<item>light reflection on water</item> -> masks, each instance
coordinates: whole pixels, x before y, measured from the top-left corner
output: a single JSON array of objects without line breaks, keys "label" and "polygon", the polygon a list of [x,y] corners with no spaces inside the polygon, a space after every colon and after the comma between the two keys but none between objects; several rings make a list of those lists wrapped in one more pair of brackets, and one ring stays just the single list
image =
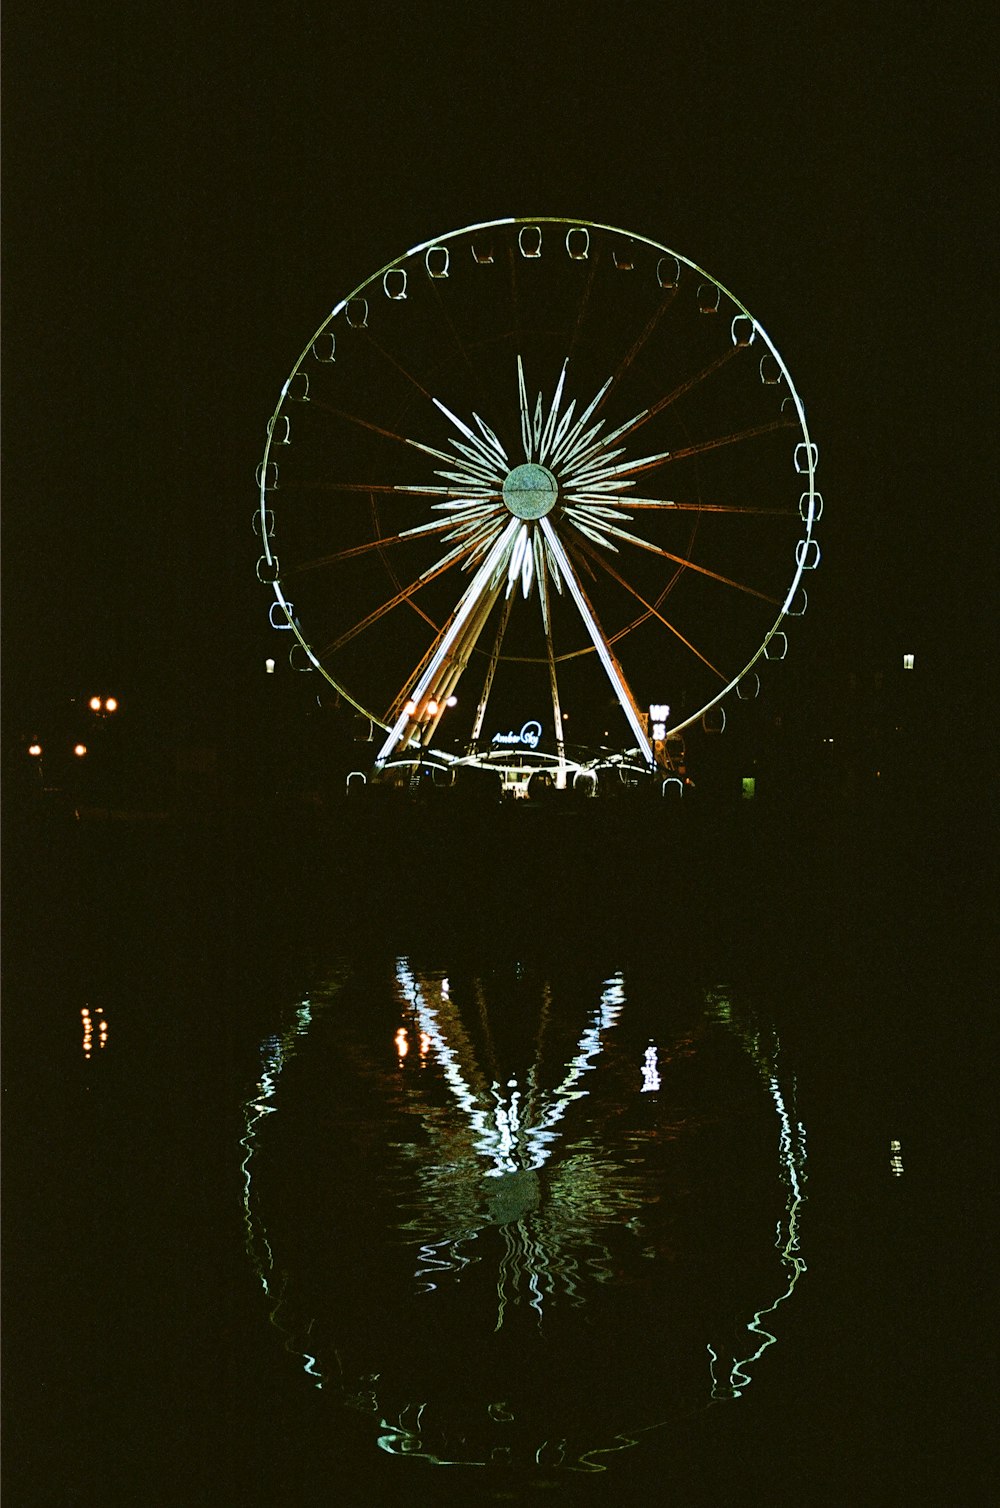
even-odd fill
[{"label": "light reflection on water", "polygon": [[459,975],[399,958],[382,973],[362,978],[345,964],[282,1015],[277,1031],[261,1044],[261,1073],[243,1107],[243,1193],[247,1251],[261,1282],[272,1324],[313,1385],[370,1416],[380,1449],[440,1464],[511,1462],[592,1472],[685,1412],[742,1396],[780,1331],[780,1314],[806,1269],[799,1247],[806,1172],[805,1134],[774,1026],[732,989],[712,988],[666,1002],[661,985],[622,973],[556,982],[524,968]]}]

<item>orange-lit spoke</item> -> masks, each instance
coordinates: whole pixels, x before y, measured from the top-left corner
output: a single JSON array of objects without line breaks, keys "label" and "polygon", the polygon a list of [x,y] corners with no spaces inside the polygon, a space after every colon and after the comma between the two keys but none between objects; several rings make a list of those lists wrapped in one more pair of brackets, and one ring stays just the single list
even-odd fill
[{"label": "orange-lit spoke", "polygon": [[419,380],[380,344],[368,330],[367,335],[368,343],[406,379],[414,387],[426,398],[432,399],[432,396]]},{"label": "orange-lit spoke", "polygon": [[319,401],[313,401],[313,406],[338,418],[384,437],[412,447],[447,463],[452,466],[456,464],[457,459],[454,455],[441,451],[345,411]]},{"label": "orange-lit spoke", "polygon": [[608,574],[624,588],[651,614],[679,640],[694,655],[722,681],[726,683],[727,677],[703,654],[668,620],[661,614],[657,607],[645,599],[596,549],[581,541],[576,546],[603,568]]},{"label": "orange-lit spoke", "polygon": [[345,644],[376,622],[395,607],[408,600],[422,587],[428,584],[456,564],[459,556],[453,555],[416,579],[390,599],[381,605],[333,641],[322,651],[321,658],[336,652]]},{"label": "orange-lit spoke", "polygon": [[780,606],[780,599],[700,565],[687,558],[682,557],[615,527],[608,522],[601,526],[604,533],[624,540],[631,544],[662,557],[682,566],[775,606]]},{"label": "orange-lit spoke", "polygon": [[[498,500],[503,496],[500,487],[483,485],[471,480],[465,487],[439,484],[424,485],[355,483],[297,480],[282,484],[282,491],[327,491],[366,494],[376,493],[463,500],[476,502]],[[449,455],[450,464],[458,464],[458,458]]]},{"label": "orange-lit spoke", "polygon": [[761,507],[736,504],[704,503],[634,497],[628,494],[617,494],[613,500],[617,506],[632,509],[654,509],[757,516],[799,517],[798,508],[780,507]]},{"label": "orange-lit spoke", "polygon": [[660,320],[670,307],[677,293],[677,285],[674,289],[666,290],[666,296],[657,307],[641,333],[620,364],[612,379],[612,390],[629,369],[655,329]]},{"label": "orange-lit spoke", "polygon": [[421,533],[431,533],[440,532],[453,526],[455,522],[454,518],[448,517],[423,526],[419,529],[373,539],[363,544],[346,548],[335,553],[296,564],[287,574],[290,579],[299,574],[322,568],[390,546],[420,537]]},{"label": "orange-lit spoke", "polygon": [[795,428],[797,423],[784,417],[770,422],[692,445],[683,449],[672,451],[669,457],[671,462],[697,455],[734,443],[785,428]]}]

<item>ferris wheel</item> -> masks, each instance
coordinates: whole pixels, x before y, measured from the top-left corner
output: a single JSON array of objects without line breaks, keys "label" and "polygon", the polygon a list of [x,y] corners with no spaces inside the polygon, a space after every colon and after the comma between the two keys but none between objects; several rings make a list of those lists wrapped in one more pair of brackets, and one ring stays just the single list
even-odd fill
[{"label": "ferris wheel", "polygon": [[321,675],[377,730],[375,770],[434,756],[445,763],[548,762],[558,783],[616,749],[644,766],[667,765],[681,731],[700,721],[721,726],[726,695],[755,696],[760,660],[786,654],[786,621],[806,609],[805,577],[819,562],[817,448],[787,367],[765,330],[723,285],[686,258],[643,236],[584,221],[538,216],[476,224],[421,244],[384,266],[338,302],[303,349],[280,393],[257,474],[258,577],[273,588],[271,624],[290,633],[292,665]]}]

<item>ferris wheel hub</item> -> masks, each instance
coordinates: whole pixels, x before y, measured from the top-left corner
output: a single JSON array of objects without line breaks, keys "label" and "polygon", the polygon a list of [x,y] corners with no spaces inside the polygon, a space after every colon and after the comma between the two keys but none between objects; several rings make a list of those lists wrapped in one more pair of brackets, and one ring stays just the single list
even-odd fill
[{"label": "ferris wheel hub", "polygon": [[503,500],[510,513],[520,519],[530,521],[540,519],[550,512],[558,500],[558,486],[555,476],[545,467],[532,461],[515,467],[508,475],[503,485]]}]

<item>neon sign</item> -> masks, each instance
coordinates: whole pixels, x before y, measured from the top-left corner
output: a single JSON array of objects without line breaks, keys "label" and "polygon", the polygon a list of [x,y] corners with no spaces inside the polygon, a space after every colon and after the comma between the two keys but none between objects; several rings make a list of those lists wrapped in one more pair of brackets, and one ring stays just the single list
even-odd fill
[{"label": "neon sign", "polygon": [[497,733],[493,735],[492,744],[501,747],[520,746],[536,750],[540,741],[542,732],[542,724],[535,720],[529,720],[524,724],[519,732]]}]

